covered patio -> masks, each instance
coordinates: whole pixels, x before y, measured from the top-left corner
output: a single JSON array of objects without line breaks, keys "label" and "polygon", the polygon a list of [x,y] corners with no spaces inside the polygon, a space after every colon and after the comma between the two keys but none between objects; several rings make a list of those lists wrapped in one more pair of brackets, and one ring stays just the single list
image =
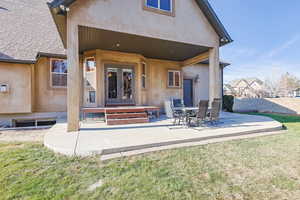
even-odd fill
[{"label": "covered patio", "polygon": [[[121,106],[153,106],[160,107],[161,111],[165,100],[174,97],[179,98],[183,98],[183,77],[181,72],[184,67],[194,65],[204,61],[208,61],[209,70],[208,85],[209,94],[206,98],[211,101],[215,98],[221,98],[221,74],[219,56],[219,47],[212,47],[185,43],[131,34],[84,26],[71,25],[67,29],[68,64],[71,66],[68,70],[68,98],[67,102],[68,108],[68,132],[76,131],[80,129],[80,114],[83,109],[88,108],[118,107]],[[170,79],[167,77],[168,73],[174,73],[174,86],[169,87]],[[87,69],[86,65],[92,57],[94,64]],[[90,69],[95,68],[93,76]],[[86,99],[93,99],[86,104]]]},{"label": "covered patio", "polygon": [[[80,1],[70,0],[63,1],[54,0],[49,6],[63,43],[67,51],[68,67],[68,98],[67,102],[68,110],[68,132],[77,132],[80,128],[80,116],[82,107],[89,107],[98,108],[116,106],[159,106],[162,112],[164,101],[171,98],[182,98],[188,96],[195,99],[191,104],[196,105],[202,100],[210,100],[210,104],[215,99],[220,99],[222,92],[222,70],[220,66],[219,48],[233,41],[207,1],[194,1],[183,4],[181,9],[176,9],[176,15],[167,16],[155,14],[147,11],[145,1],[133,1],[127,4],[130,15],[126,12],[120,12],[125,5],[114,2],[107,4],[101,1]],[[85,70],[83,66],[90,60],[94,61],[96,66],[91,65],[86,71],[90,72],[95,68],[95,77],[90,80],[88,85],[94,88],[81,88],[89,76],[84,74]],[[191,92],[187,95],[183,95],[183,83],[189,84],[195,92]],[[86,99],[92,100],[85,105]],[[189,15],[186,15],[186,10],[190,10]],[[204,62],[204,66],[198,66]],[[198,95],[196,99],[194,93]]]},{"label": "covered patio", "polygon": [[44,141],[44,145],[56,152],[71,156],[83,156],[100,155],[104,158],[117,157],[166,149],[205,144],[213,142],[250,137],[262,136],[276,133],[282,130],[282,124],[267,117],[237,114],[231,113],[222,113],[220,120],[217,124],[213,125],[208,123],[203,126],[194,128],[187,128],[183,126],[174,126],[172,119],[167,119],[164,115],[158,119],[146,124],[140,124],[116,126],[108,126],[104,123],[82,123],[80,131],[75,134],[70,134],[66,133],[67,123],[63,122],[59,123],[49,130],[45,137]]}]

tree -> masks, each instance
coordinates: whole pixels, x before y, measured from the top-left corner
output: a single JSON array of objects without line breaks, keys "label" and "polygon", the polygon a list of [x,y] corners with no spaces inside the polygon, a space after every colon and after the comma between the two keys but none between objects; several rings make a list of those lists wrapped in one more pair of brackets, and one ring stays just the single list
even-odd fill
[{"label": "tree", "polygon": [[292,75],[287,72],[288,73],[283,74],[280,78],[278,82],[279,87],[278,90],[278,96],[283,97],[289,97],[293,95],[293,91],[294,91],[300,87],[300,81],[297,77]]}]

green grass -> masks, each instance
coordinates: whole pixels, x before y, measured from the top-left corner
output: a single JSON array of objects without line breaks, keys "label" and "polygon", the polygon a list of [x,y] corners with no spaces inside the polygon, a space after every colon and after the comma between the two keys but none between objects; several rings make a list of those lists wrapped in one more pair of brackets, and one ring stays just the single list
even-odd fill
[{"label": "green grass", "polygon": [[[288,133],[280,135],[220,143],[182,149],[165,151],[121,159],[112,160],[104,163],[100,162],[97,157],[84,159],[72,158],[56,155],[39,144],[25,143],[0,143],[0,199],[81,199],[130,199],[134,200],[145,199],[153,200],[158,199],[168,200],[179,199],[227,200],[243,199],[252,200],[271,199],[300,199],[300,117],[294,117],[279,115],[264,114],[284,123],[288,129]],[[88,187],[100,179],[103,181],[103,185],[92,192],[87,191]]]}]

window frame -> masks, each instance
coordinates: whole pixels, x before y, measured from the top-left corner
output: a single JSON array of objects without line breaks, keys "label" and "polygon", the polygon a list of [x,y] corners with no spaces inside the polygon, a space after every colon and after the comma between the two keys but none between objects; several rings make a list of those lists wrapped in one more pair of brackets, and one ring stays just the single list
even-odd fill
[{"label": "window frame", "polygon": [[[167,87],[170,88],[174,88],[178,89],[176,88],[181,88],[182,86],[182,80],[181,71],[179,70],[168,70],[167,73]],[[180,85],[176,86],[176,81],[175,74],[178,73],[179,75],[179,84]],[[173,85],[170,85],[170,78],[169,73],[172,72],[173,74]]]},{"label": "window frame", "polygon": [[160,5],[160,0],[158,0],[158,4],[158,8],[149,6],[147,4],[147,0],[142,0],[143,6],[143,8],[144,10],[156,13],[169,16],[175,17],[175,0],[170,0],[171,5],[171,9],[170,11],[164,10],[160,8],[159,9]]},{"label": "window frame", "polygon": [[[96,60],[95,56],[89,56],[91,57],[86,57],[84,60],[84,71],[87,73],[91,73],[96,72]],[[86,70],[87,68],[86,69],[87,65],[87,61],[90,59],[93,59],[95,63],[95,67],[93,71],[88,71]]]},{"label": "window frame", "polygon": [[[52,72],[52,65],[53,61],[67,61],[66,59],[58,58],[50,58],[49,70],[50,78],[50,87],[56,89],[66,89],[68,84],[65,85],[67,86],[57,86],[53,85],[53,76],[51,75],[56,74],[66,74],[67,76],[67,80],[68,78],[68,73],[69,72],[65,73]],[[68,70],[68,62],[67,64],[67,72]]]},{"label": "window frame", "polygon": [[[89,90],[88,92],[89,96],[88,101],[89,104],[96,104],[97,98],[97,94],[95,90]],[[92,103],[91,98],[91,93],[94,93],[94,100]]]},{"label": "window frame", "polygon": [[[84,75],[83,73],[84,81],[83,79],[84,84],[83,84],[85,88],[92,88],[92,86],[87,84],[86,80],[85,82],[86,74],[88,74],[95,73],[97,77],[97,70],[96,57],[94,56],[88,56],[90,57],[85,57],[84,60],[83,67],[83,71]],[[95,65],[95,67],[93,71],[88,71],[86,70],[87,68],[86,69],[87,65],[87,61],[90,59],[94,59]]]}]

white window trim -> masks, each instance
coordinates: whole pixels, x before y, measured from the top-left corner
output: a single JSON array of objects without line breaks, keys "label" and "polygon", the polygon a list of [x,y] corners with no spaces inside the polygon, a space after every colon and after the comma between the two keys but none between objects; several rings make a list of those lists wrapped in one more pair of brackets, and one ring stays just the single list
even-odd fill
[{"label": "white window trim", "polygon": [[[52,72],[52,61],[57,60],[62,61],[60,60],[64,61],[67,59],[54,58],[50,58],[50,70],[49,68],[50,74],[50,84],[51,88],[58,88],[65,89],[67,88],[67,84],[66,86],[54,86],[53,83],[52,78],[52,74],[66,74],[68,77],[68,73],[64,73]],[[68,68],[68,65],[67,66]]]},{"label": "white window trim", "polygon": [[161,10],[161,6],[160,3],[161,5],[161,0],[158,0],[158,8],[151,6],[147,4],[147,0],[145,2],[146,7],[147,7],[160,10],[165,12],[169,12],[172,13],[173,11],[173,0],[170,0],[170,11],[162,9]]},{"label": "white window trim", "polygon": [[[179,70],[168,70],[167,77],[168,75],[168,80],[167,84],[168,88],[181,88],[182,83],[180,82],[182,82],[181,71]],[[178,72],[179,74],[179,86],[176,86],[175,83],[175,73]],[[169,78],[170,80],[169,73],[169,72],[173,72],[173,86],[170,86],[169,83],[170,83],[169,80],[170,82]]]}]

